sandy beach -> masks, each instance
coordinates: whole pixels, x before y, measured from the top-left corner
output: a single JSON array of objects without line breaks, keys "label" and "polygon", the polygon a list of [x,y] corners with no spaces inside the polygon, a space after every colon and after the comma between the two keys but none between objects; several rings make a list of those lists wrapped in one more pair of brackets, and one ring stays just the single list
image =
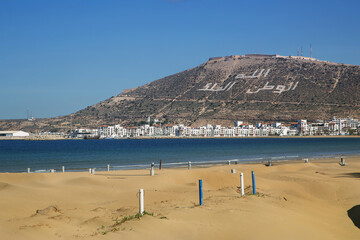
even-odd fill
[{"label": "sandy beach", "polygon": [[[339,159],[326,159],[307,162],[299,161],[276,163],[269,168],[261,164],[246,164],[193,168],[189,170],[185,168],[155,170],[155,176],[149,176],[149,170],[134,170],[103,172],[98,172],[94,175],[84,172],[56,173],[0,173],[0,239],[37,239],[214,239],[360,239],[360,230],[348,215],[348,210],[360,204],[360,157],[347,157],[345,166],[339,166]],[[141,187],[145,192],[145,215],[139,219],[134,217],[138,212],[139,201],[137,192]],[[199,207],[198,186],[198,179],[203,179],[204,197],[204,205]],[[252,196],[251,181],[251,171],[255,171],[256,178],[257,194]],[[244,172],[245,184],[245,196],[241,197],[239,172]],[[236,174],[231,174],[231,169],[236,169]]]}]

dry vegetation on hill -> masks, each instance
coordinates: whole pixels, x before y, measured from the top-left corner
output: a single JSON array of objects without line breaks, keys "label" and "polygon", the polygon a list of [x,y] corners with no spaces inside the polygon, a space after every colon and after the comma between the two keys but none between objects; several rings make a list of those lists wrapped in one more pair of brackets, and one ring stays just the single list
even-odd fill
[{"label": "dry vegetation on hill", "polygon": [[[167,119],[171,123],[181,123],[194,126],[206,123],[231,124],[233,120],[264,121],[290,121],[304,118],[309,120],[328,119],[333,116],[344,117],[349,116],[360,117],[360,67],[319,61],[301,60],[286,58],[229,56],[227,57],[213,58],[197,67],[154,81],[143,86],[128,90],[116,96],[67,116],[49,119],[42,119],[31,123],[20,121],[0,121],[0,129],[20,128],[27,130],[46,129],[64,130],[79,127],[96,127],[102,124],[119,124],[132,125],[147,118]],[[209,89],[217,90],[221,87],[228,87],[221,91],[202,91],[207,85]],[[263,69],[265,70],[257,77],[249,78],[257,71],[255,77]],[[280,94],[277,89],[284,89]],[[246,93],[249,91],[257,93]]]}]

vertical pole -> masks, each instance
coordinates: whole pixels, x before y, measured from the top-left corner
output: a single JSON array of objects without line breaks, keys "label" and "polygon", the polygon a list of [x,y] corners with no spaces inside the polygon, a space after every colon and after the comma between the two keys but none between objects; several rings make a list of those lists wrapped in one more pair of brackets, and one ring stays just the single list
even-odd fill
[{"label": "vertical pole", "polygon": [[255,175],[253,170],[252,172],[252,181],[253,193],[255,196],[256,192],[255,179]]},{"label": "vertical pole", "polygon": [[92,169],[90,168],[89,168],[89,173],[93,174],[92,173]]},{"label": "vertical pole", "polygon": [[202,181],[200,178],[199,183],[199,203],[201,207],[203,204],[203,194],[202,185]]},{"label": "vertical pole", "polygon": [[160,160],[159,166],[159,170],[161,170],[162,166],[162,160]]},{"label": "vertical pole", "polygon": [[65,170],[65,166],[62,166],[62,171],[64,174]]},{"label": "vertical pole", "polygon": [[150,176],[154,176],[154,163],[151,164]]},{"label": "vertical pole", "polygon": [[191,161],[188,161],[188,170],[191,170]]},{"label": "vertical pole", "polygon": [[107,168],[108,173],[110,170],[110,165],[108,163]]},{"label": "vertical pole", "polygon": [[244,182],[243,173],[240,173],[240,182],[241,192],[241,196],[244,196]]},{"label": "vertical pole", "polygon": [[27,168],[27,173],[30,173],[30,168]]},{"label": "vertical pole", "polygon": [[140,214],[142,215],[144,211],[144,193],[143,189],[139,189],[139,214]]},{"label": "vertical pole", "polygon": [[231,165],[231,161],[228,161],[228,165]]}]

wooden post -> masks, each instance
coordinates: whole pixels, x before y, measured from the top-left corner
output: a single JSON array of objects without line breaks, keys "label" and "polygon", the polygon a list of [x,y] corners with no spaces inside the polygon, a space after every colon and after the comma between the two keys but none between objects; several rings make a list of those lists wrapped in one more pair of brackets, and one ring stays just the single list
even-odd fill
[{"label": "wooden post", "polygon": [[162,160],[160,160],[159,166],[159,170],[161,170],[162,166]]},{"label": "wooden post", "polygon": [[139,189],[139,214],[143,215],[144,211],[144,193],[143,189]]}]

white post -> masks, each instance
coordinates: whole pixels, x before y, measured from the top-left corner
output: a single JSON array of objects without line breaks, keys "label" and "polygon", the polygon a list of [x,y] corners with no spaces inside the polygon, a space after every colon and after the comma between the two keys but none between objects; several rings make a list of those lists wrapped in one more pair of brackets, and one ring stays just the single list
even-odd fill
[{"label": "white post", "polygon": [[231,161],[228,161],[228,165],[231,165]]},{"label": "white post", "polygon": [[139,189],[139,213],[142,215],[144,212],[144,193],[143,189]]},{"label": "white post", "polygon": [[191,161],[188,161],[188,170],[191,170]]},{"label": "white post", "polygon": [[52,173],[55,173],[55,170],[54,169],[50,169],[51,174]]},{"label": "white post", "polygon": [[27,173],[30,173],[30,168],[27,168]]},{"label": "white post", "polygon": [[65,170],[65,166],[62,166],[62,171],[64,174]]},{"label": "white post", "polygon": [[341,166],[345,166],[345,160],[342,156],[341,159]]},{"label": "white post", "polygon": [[89,173],[92,174],[92,170],[93,169],[89,168]]},{"label": "white post", "polygon": [[154,163],[151,164],[150,176],[154,176]]},{"label": "white post", "polygon": [[236,170],[235,169],[231,169],[231,173],[234,173],[232,174],[236,173]]},{"label": "white post", "polygon": [[108,163],[107,168],[108,173],[110,170],[110,165]]},{"label": "white post", "polygon": [[308,163],[309,162],[307,158],[303,160],[306,162],[304,163]]},{"label": "white post", "polygon": [[244,184],[243,173],[240,173],[240,182],[241,192],[241,196],[244,196]]},{"label": "white post", "polygon": [[92,174],[95,175],[95,168],[92,169]]}]

